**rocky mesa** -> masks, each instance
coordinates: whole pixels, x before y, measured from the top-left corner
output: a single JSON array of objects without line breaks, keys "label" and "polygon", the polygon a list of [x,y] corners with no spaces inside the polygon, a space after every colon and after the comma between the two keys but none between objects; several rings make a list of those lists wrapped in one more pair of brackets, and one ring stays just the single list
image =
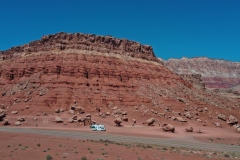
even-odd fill
[{"label": "rocky mesa", "polygon": [[[185,117],[192,123],[202,124],[198,122],[210,120],[219,114],[219,110],[221,107],[221,113],[227,116],[232,115],[239,118],[240,113],[234,111],[240,107],[239,99],[226,98],[226,97],[201,89],[164,66],[154,55],[152,47],[139,44],[139,43],[123,39],[119,39],[108,36],[98,36],[94,35],[77,33],[73,34],[59,33],[53,35],[43,36],[41,40],[34,41],[22,46],[14,47],[6,51],[2,51],[0,55],[0,104],[2,110],[6,110],[12,114],[35,115],[39,113],[49,114],[60,108],[64,111],[68,111],[74,108],[81,108],[81,112],[94,113],[101,115],[111,115],[114,119],[118,114],[127,113],[128,118],[141,119],[143,120],[154,117],[158,122],[161,119],[166,122],[179,119],[179,122],[173,122],[173,123],[186,122]],[[127,121],[127,116],[123,118]],[[195,84],[199,83],[196,79]]]}]

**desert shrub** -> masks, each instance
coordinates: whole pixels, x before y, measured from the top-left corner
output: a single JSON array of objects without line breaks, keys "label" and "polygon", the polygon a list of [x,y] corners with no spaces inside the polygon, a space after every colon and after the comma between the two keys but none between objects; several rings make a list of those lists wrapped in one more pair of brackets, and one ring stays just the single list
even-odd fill
[{"label": "desert shrub", "polygon": [[82,160],[86,160],[88,159],[84,156],[80,159]]},{"label": "desert shrub", "polygon": [[53,159],[51,155],[47,155],[46,158],[46,160],[52,160]]}]

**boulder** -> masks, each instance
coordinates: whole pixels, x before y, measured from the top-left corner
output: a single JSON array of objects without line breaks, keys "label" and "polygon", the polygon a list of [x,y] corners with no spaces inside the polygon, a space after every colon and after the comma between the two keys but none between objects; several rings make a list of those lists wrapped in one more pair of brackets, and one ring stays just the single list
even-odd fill
[{"label": "boulder", "polygon": [[151,118],[147,120],[142,124],[147,124],[148,126],[153,125],[153,124],[155,121],[155,119],[153,118]]},{"label": "boulder", "polygon": [[136,123],[136,119],[132,119],[132,125],[133,127]]},{"label": "boulder", "polygon": [[169,124],[164,124],[162,128],[163,131],[168,132],[168,131],[173,132],[175,131],[175,127],[173,125]]},{"label": "boulder", "polygon": [[128,122],[128,119],[125,115],[122,119],[123,121]]},{"label": "boulder", "polygon": [[200,129],[196,131],[198,133],[202,133],[202,131]]},{"label": "boulder", "polygon": [[184,129],[186,130],[184,131],[189,132],[193,132],[193,127],[189,127]]},{"label": "boulder", "polygon": [[60,108],[60,112],[64,112],[64,109],[62,108]]},{"label": "boulder", "polygon": [[18,111],[13,111],[10,113],[14,114],[18,114]]},{"label": "boulder", "polygon": [[15,124],[15,126],[17,126],[21,125],[21,122],[20,121],[16,121]]},{"label": "boulder", "polygon": [[24,122],[25,120],[25,118],[23,117],[17,117],[17,121]]},{"label": "boulder", "polygon": [[218,119],[220,119],[224,121],[226,121],[226,116],[223,114],[218,114],[218,117],[217,115]]},{"label": "boulder", "polygon": [[222,127],[221,123],[214,123],[215,126],[218,127],[222,128]]},{"label": "boulder", "polygon": [[190,119],[193,118],[190,112],[186,112],[185,111],[184,116]]},{"label": "boulder", "polygon": [[75,121],[71,118],[69,118],[68,121],[69,123],[73,123]]},{"label": "boulder", "polygon": [[115,118],[114,121],[116,125],[117,126],[121,126],[122,120],[121,118]]},{"label": "boulder", "polygon": [[9,122],[6,118],[3,123],[4,126],[9,125],[11,124]]},{"label": "boulder", "polygon": [[233,125],[238,123],[238,122],[237,118],[231,115],[230,115],[227,121],[227,123]]},{"label": "boulder", "polygon": [[74,114],[76,112],[73,110],[69,110],[70,115],[71,114]]},{"label": "boulder", "polygon": [[234,124],[233,126],[235,129],[240,128],[240,124]]},{"label": "boulder", "polygon": [[238,128],[236,128],[236,132],[239,133],[240,133],[240,127]]},{"label": "boulder", "polygon": [[29,106],[26,106],[26,109],[29,109]]},{"label": "boulder", "polygon": [[86,114],[86,117],[90,117],[91,119],[91,114]]},{"label": "boulder", "polygon": [[59,109],[55,109],[55,113],[60,113],[60,109],[58,108]]},{"label": "boulder", "polygon": [[70,118],[73,120],[78,120],[77,115],[75,115]]},{"label": "boulder", "polygon": [[181,117],[176,117],[176,120],[180,122],[187,122],[187,120]]},{"label": "boulder", "polygon": [[171,120],[174,120],[172,121],[176,120],[176,117],[175,116],[171,116]]},{"label": "boulder", "polygon": [[81,113],[81,114],[85,113],[85,112],[83,107],[75,107],[74,111],[75,110],[77,112]]},{"label": "boulder", "polygon": [[58,123],[62,123],[63,121],[64,120],[60,117],[59,116],[55,117],[55,122]]},{"label": "boulder", "polygon": [[121,115],[127,115],[127,112],[125,111],[121,113],[123,114]]},{"label": "boulder", "polygon": [[1,121],[6,117],[6,113],[4,112],[3,111],[0,115],[0,121]]}]

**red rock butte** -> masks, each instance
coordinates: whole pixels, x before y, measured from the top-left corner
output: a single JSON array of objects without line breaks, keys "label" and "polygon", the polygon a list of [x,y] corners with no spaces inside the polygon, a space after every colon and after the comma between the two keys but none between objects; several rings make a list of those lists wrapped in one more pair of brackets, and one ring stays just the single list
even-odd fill
[{"label": "red rock butte", "polygon": [[[77,33],[73,34],[62,33],[58,33],[53,35],[43,36],[39,41],[33,41],[28,44],[0,52],[0,105],[4,108],[9,108],[9,110],[24,110],[26,106],[30,106],[28,113],[47,112],[51,112],[56,108],[61,108],[68,109],[73,104],[83,107],[87,112],[95,111],[95,107],[100,107],[104,110],[108,110],[115,106],[131,112],[136,107],[144,113],[145,109],[160,112],[170,111],[183,112],[184,108],[194,112],[197,108],[210,107],[212,114],[220,108],[224,108],[222,112],[227,113],[231,107],[239,104],[239,99],[233,99],[224,97],[205,90],[204,86],[199,87],[171,71],[162,64],[156,57],[151,46],[142,45],[139,43],[123,39],[117,39],[110,36],[98,36],[94,35]],[[239,117],[237,112],[232,115]],[[210,115],[207,114],[202,116],[208,117]]]}]

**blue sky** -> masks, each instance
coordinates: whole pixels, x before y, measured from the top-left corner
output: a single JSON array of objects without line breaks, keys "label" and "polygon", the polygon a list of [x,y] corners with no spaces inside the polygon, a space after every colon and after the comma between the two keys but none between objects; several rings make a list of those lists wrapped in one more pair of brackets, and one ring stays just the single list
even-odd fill
[{"label": "blue sky", "polygon": [[240,62],[240,0],[123,0],[119,1],[111,0],[42,0],[35,1],[29,0],[2,0],[0,4],[0,50],[5,50],[11,47],[26,44],[33,40],[41,39],[42,35],[53,34],[59,32],[65,32],[72,33],[77,32],[101,35],[111,35],[118,38],[125,38],[153,46],[156,56],[165,59],[173,58],[205,56],[211,58],[223,59]]}]

